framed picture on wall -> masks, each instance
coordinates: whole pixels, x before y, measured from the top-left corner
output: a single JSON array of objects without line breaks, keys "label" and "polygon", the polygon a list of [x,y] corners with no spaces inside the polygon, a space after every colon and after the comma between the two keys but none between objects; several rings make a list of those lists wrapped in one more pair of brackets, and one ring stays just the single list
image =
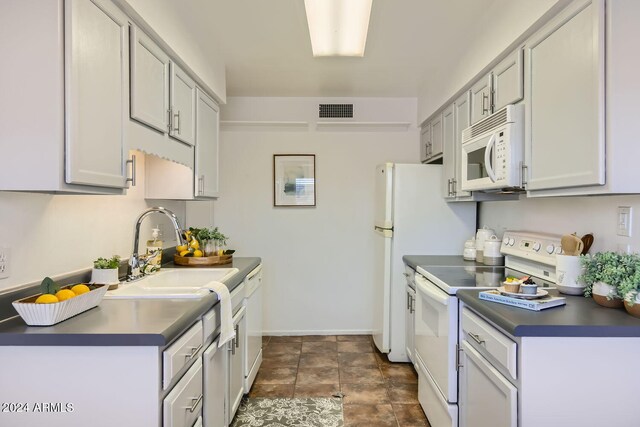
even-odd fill
[{"label": "framed picture on wall", "polygon": [[277,154],[273,156],[274,186],[274,206],[289,207],[316,206],[315,178],[315,155],[311,154]]}]

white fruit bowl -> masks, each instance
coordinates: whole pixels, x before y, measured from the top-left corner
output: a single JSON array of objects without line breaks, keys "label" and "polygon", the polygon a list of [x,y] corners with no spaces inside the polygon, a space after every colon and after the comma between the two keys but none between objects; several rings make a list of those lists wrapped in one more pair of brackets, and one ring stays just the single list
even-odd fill
[{"label": "white fruit bowl", "polygon": [[[56,303],[42,304],[37,304],[34,302],[40,294],[35,295],[12,302],[12,305],[28,326],[50,326],[56,324],[99,305],[108,288],[108,285],[100,284],[89,284],[90,292],[85,293],[64,301]],[[61,288],[64,289],[70,288],[74,285],[72,285]]]}]

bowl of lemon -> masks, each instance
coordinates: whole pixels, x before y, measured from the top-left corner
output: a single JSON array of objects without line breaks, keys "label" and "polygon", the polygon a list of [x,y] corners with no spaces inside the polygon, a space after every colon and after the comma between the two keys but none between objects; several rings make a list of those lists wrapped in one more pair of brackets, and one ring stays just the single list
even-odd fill
[{"label": "bowl of lemon", "polygon": [[56,324],[99,305],[100,302],[108,289],[108,285],[98,284],[87,284],[83,283],[64,286],[60,286],[47,276],[41,283],[41,293],[12,302],[12,305],[28,326],[48,326]]}]

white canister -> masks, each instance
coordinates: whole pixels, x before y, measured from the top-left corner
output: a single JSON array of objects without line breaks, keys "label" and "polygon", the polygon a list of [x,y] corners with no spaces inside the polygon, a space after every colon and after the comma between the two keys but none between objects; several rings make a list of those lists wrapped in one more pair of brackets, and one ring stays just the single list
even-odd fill
[{"label": "white canister", "polygon": [[500,249],[502,242],[496,235],[492,235],[490,238],[486,239],[484,244],[483,263],[486,265],[492,265],[492,266],[504,264],[504,256],[501,254]]},{"label": "white canister", "polygon": [[579,256],[563,255],[556,255],[556,285],[561,293],[572,295],[582,295],[586,286],[583,282],[579,281],[578,278],[584,271],[584,267],[581,265]]},{"label": "white canister", "polygon": [[496,234],[494,230],[485,226],[477,230],[476,237],[476,262],[483,262],[484,254],[484,246],[485,240],[489,239],[492,235]]},{"label": "white canister", "polygon": [[501,246],[502,242],[496,235],[492,235],[492,236],[485,240],[484,245],[484,249],[483,249],[485,257],[501,257],[502,255],[500,251]]},{"label": "white canister", "polygon": [[466,260],[475,260],[476,258],[476,243],[474,238],[472,236],[472,238],[466,241],[465,242],[463,252],[463,258]]}]

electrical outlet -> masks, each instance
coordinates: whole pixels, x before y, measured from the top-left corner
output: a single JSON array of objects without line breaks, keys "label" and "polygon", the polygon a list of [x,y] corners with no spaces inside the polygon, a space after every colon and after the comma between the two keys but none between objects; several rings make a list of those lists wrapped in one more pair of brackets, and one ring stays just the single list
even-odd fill
[{"label": "electrical outlet", "polygon": [[10,248],[0,247],[0,279],[8,278],[10,275]]}]

